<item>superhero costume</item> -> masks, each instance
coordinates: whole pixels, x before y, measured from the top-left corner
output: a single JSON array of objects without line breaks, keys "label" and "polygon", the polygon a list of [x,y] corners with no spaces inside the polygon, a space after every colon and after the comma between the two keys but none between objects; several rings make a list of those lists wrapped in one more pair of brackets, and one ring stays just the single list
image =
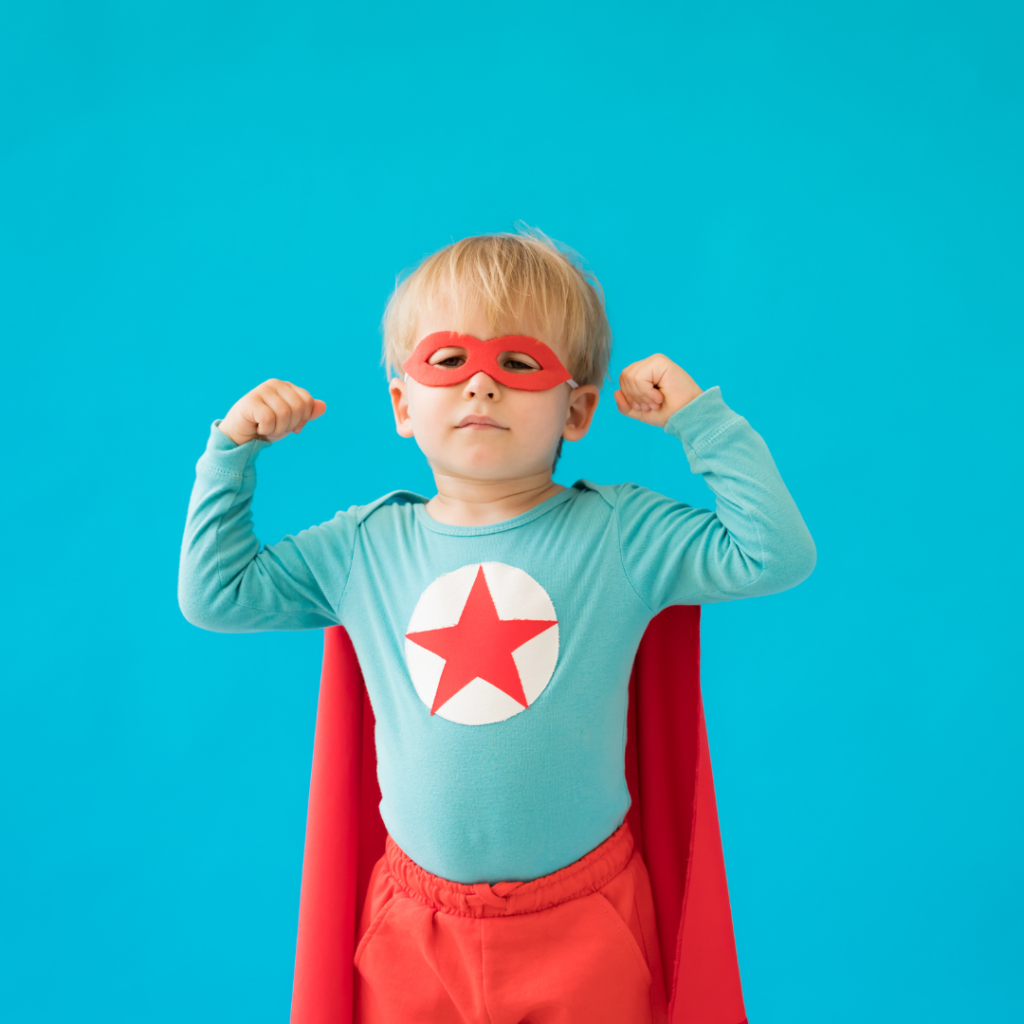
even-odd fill
[{"label": "superhero costume", "polygon": [[[321,703],[305,874],[317,894],[304,902],[296,987],[298,1013],[334,1006],[332,1020],[346,1020],[344,987],[331,996],[323,979],[338,970],[356,908],[323,922],[306,908],[353,899],[364,883],[350,884],[379,854],[381,832],[364,805],[374,789],[353,790],[359,755],[378,765],[380,815],[399,845],[430,873],[470,884],[539,878],[581,859],[614,831],[629,809],[655,888],[663,957],[681,956],[665,974],[677,1015],[707,1002],[690,970],[713,979],[711,1016],[673,1019],[735,1024],[742,1014],[695,672],[688,686],[644,685],[634,730],[642,738],[623,775],[628,675],[642,635],[652,628],[659,643],[641,645],[633,676],[644,678],[643,664],[662,660],[660,679],[670,681],[696,649],[696,636],[648,624],[664,609],[773,592],[798,583],[813,566],[813,544],[762,440],[723,403],[715,387],[672,416],[665,429],[682,441],[693,471],[704,475],[718,496],[718,514],[691,508],[635,485],[607,487],[581,481],[515,518],[481,527],[450,527],[427,516],[421,496],[399,491],[261,551],[251,529],[252,459],[264,444],[258,441],[237,448],[215,429],[199,466],[182,555],[180,602],[191,622],[224,631],[345,625],[359,655],[378,719],[361,710],[354,652],[341,687],[325,685]],[[442,348],[457,340],[467,355],[462,366],[431,365],[423,342],[405,368],[412,375],[506,372],[498,360],[507,344],[537,363],[531,374],[509,371],[509,385],[533,389],[570,381],[547,348],[519,337],[484,342],[447,335],[423,340]],[[362,724],[362,744],[320,742],[338,715],[328,712],[332,698],[348,701],[339,720]],[[326,817],[316,810],[323,777],[336,777],[339,763],[349,766],[325,791],[348,794]],[[364,855],[355,862],[337,845],[339,834],[350,846],[355,835]],[[690,745],[678,764],[663,754],[679,743]],[[688,709],[673,714],[672,702],[694,694]],[[713,997],[733,991],[724,1011]]]}]

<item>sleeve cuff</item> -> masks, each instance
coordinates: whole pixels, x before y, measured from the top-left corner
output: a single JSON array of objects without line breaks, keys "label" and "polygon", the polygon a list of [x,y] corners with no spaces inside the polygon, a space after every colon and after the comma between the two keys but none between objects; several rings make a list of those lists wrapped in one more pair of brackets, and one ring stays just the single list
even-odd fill
[{"label": "sleeve cuff", "polygon": [[261,450],[269,445],[268,441],[255,439],[242,445],[236,445],[234,441],[219,430],[220,420],[215,420],[212,425],[205,450],[197,465],[197,473],[209,472],[241,480],[252,469],[254,460]]},{"label": "sleeve cuff", "polygon": [[727,406],[722,398],[720,386],[714,386],[704,392],[670,417],[664,428],[666,432],[676,437],[695,453],[708,447],[742,418]]},{"label": "sleeve cuff", "polygon": [[212,424],[206,451],[211,452],[219,452],[239,450],[244,450],[249,454],[256,454],[271,443],[267,441],[255,439],[239,446],[218,428],[223,419],[215,419]]}]

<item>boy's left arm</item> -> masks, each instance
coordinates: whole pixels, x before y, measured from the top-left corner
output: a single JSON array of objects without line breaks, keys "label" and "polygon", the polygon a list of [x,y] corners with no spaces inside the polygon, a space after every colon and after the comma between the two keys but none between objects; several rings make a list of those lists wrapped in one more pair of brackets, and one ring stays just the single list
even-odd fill
[{"label": "boy's left arm", "polygon": [[811,574],[816,558],[814,542],[761,436],[726,405],[717,386],[703,393],[686,371],[661,354],[628,366],[621,376],[615,402],[623,414],[664,429],[681,441],[692,472],[703,476],[717,498],[715,511],[695,508],[630,483],[621,487],[616,508],[622,561],[628,579],[638,595],[654,612],[673,604],[700,604],[773,593],[794,586]]}]

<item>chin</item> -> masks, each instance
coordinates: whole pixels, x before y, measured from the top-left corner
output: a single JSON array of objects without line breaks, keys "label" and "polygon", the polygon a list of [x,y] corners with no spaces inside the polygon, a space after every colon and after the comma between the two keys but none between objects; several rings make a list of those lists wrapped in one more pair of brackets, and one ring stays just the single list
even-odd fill
[{"label": "chin", "polygon": [[497,480],[536,475],[544,465],[543,459],[524,458],[525,453],[520,450],[511,452],[502,445],[489,444],[482,440],[467,445],[439,446],[440,450],[424,451],[429,463],[437,470],[467,478],[486,480]]},{"label": "chin", "polygon": [[438,464],[451,472],[463,477],[482,479],[502,479],[530,474],[531,470],[525,465],[512,461],[495,451],[479,450],[471,452],[464,452],[453,458],[439,459]]}]

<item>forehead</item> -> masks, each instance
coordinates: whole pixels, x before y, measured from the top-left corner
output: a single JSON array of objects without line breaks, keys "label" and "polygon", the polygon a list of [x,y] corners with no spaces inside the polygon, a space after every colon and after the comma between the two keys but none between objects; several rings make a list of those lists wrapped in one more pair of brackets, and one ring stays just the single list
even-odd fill
[{"label": "forehead", "polygon": [[426,300],[417,310],[416,327],[412,341],[413,346],[424,337],[437,332],[450,331],[471,336],[484,341],[499,336],[515,334],[526,335],[542,341],[561,355],[563,346],[562,318],[545,318],[526,301],[519,311],[506,312],[489,310],[484,302],[474,296],[460,301],[444,295]]}]

